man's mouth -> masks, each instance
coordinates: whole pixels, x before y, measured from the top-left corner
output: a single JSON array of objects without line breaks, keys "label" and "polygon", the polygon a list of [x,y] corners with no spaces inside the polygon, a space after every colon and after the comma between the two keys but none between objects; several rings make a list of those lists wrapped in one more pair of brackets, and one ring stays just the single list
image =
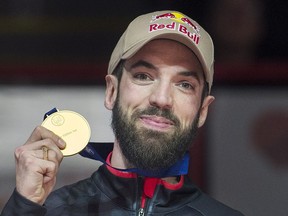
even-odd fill
[{"label": "man's mouth", "polygon": [[164,130],[168,130],[170,129],[174,126],[174,122],[164,117],[153,115],[142,115],[140,118],[141,121],[144,126],[155,130],[160,130],[160,131]]}]

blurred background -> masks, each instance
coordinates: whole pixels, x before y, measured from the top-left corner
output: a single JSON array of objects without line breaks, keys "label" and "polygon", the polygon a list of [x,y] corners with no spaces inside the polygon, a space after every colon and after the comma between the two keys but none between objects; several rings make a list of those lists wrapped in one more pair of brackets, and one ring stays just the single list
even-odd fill
[{"label": "blurred background", "polygon": [[[103,142],[113,142],[113,135],[110,128],[110,112],[104,109],[103,103],[105,86],[104,80],[110,55],[119,38],[131,20],[142,13],[167,9],[178,10],[196,20],[211,34],[215,44],[215,79],[212,94],[217,98],[210,111],[207,124],[200,132],[197,141],[191,150],[191,164],[189,175],[201,189],[217,199],[234,208],[238,209],[248,216],[288,216],[288,62],[287,16],[288,2],[277,0],[152,0],[148,1],[124,0],[120,1],[32,0],[21,1],[13,0],[0,0],[0,7],[0,191],[0,212],[15,187],[14,149],[25,142],[36,125],[41,124],[44,113],[54,107],[73,110],[81,113],[90,123],[92,130],[92,141]],[[57,187],[74,182],[90,175],[98,167],[100,163],[77,156],[65,158],[60,170]]]}]

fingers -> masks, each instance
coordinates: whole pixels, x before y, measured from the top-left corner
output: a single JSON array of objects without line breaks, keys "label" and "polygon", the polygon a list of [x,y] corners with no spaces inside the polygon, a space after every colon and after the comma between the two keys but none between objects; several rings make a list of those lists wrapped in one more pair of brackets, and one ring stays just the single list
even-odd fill
[{"label": "fingers", "polygon": [[41,204],[45,201],[46,198],[53,189],[55,185],[56,179],[56,175],[63,157],[61,149],[65,148],[65,142],[59,137],[52,132],[41,126],[37,126],[25,144],[16,148],[15,150],[16,170],[16,188],[18,192],[27,198],[34,202]]},{"label": "fingers", "polygon": [[45,200],[50,193],[53,189],[55,185],[56,181],[56,175],[58,171],[60,162],[56,158],[56,154],[53,150],[48,150],[47,154],[48,160],[43,160],[43,152],[41,149],[39,150],[23,151],[19,158],[16,161],[16,188],[19,193],[23,196],[32,201],[41,204],[43,204]]},{"label": "fingers", "polygon": [[64,140],[62,139],[51,131],[41,126],[37,126],[34,130],[29,138],[26,143],[27,144],[35,142],[41,140],[47,139],[51,139],[60,149],[64,149],[66,145]]},{"label": "fingers", "polygon": [[[57,166],[57,168],[60,164],[63,158],[63,156],[62,152],[58,149],[49,148],[49,147],[43,145],[41,149],[34,152],[35,157],[36,157],[44,161],[50,161],[54,162]],[[45,142],[44,140],[43,142]]]},{"label": "fingers", "polygon": [[[46,160],[47,158],[48,151],[54,151],[56,154],[56,160],[61,161],[63,157],[62,153],[59,149],[64,149],[66,145],[65,141],[51,131],[41,126],[37,126],[34,130],[24,145],[18,147],[15,151],[15,155],[16,159],[19,158],[24,151],[42,150],[41,152],[41,156],[37,156],[39,155],[35,153],[33,154],[38,158],[43,159],[43,153],[45,157]],[[44,151],[43,149],[45,146]],[[54,158],[49,158],[52,159]]]},{"label": "fingers", "polygon": [[[56,162],[56,163],[61,162],[63,158],[63,153],[59,150],[65,148],[66,144],[65,143],[62,139],[51,131],[41,126],[37,126],[34,130],[29,138],[25,144],[16,148],[15,152],[15,156],[16,160],[19,160],[23,154],[28,152],[30,155],[40,159],[50,160]],[[49,155],[54,155],[50,157],[49,156]],[[43,147],[45,147],[44,149],[43,151]]]},{"label": "fingers", "polygon": [[52,161],[56,163],[57,165],[61,162],[63,158],[63,154],[62,153],[56,144],[52,140],[47,138],[47,139],[42,140],[32,143],[27,143],[24,145],[20,146],[15,149],[15,156],[16,160],[20,160],[20,158],[27,157],[28,154],[32,157],[46,161]]},{"label": "fingers", "polygon": [[44,159],[45,155],[43,155],[43,150],[39,149],[41,150],[26,150],[22,152],[16,160],[17,168],[19,168],[23,171],[27,172],[34,172],[45,176],[48,173],[50,173],[49,177],[50,176],[57,173],[60,162],[56,152],[52,150],[47,149],[47,160]]}]

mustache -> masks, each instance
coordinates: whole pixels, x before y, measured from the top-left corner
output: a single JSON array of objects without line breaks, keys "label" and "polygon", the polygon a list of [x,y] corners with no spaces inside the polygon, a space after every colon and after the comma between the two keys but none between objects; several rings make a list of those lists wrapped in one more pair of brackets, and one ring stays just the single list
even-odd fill
[{"label": "mustache", "polygon": [[180,125],[180,120],[173,114],[171,110],[164,109],[160,109],[156,107],[148,107],[148,108],[140,110],[135,111],[132,115],[132,118],[137,118],[142,115],[153,115],[166,118],[167,119],[173,122],[174,122],[175,125],[178,126]]}]

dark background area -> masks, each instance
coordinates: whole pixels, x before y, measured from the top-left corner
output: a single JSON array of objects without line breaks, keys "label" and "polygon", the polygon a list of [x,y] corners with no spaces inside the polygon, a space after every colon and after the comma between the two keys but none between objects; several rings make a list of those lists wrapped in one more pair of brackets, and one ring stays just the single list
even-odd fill
[{"label": "dark background area", "polygon": [[212,35],[215,45],[216,72],[215,79],[215,84],[223,85],[255,83],[262,84],[267,82],[266,78],[261,81],[262,77],[259,73],[271,78],[277,84],[287,84],[287,51],[288,47],[287,30],[287,2],[278,0],[204,0],[200,1],[192,0],[157,0],[135,1],[131,0],[113,1],[109,0],[103,1],[88,0],[84,1],[69,0],[29,0],[25,1],[9,0],[1,0],[0,8],[0,83],[5,84],[37,85],[42,84],[87,85],[103,84],[109,57],[118,39],[130,21],[140,14],[156,10],[171,9],[183,12],[200,23]]}]

